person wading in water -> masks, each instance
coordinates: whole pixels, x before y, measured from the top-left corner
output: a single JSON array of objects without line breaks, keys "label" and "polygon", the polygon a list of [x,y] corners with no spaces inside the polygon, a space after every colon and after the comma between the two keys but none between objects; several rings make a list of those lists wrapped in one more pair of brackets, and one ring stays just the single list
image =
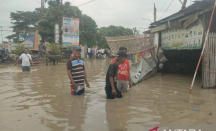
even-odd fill
[{"label": "person wading in water", "polygon": [[90,86],[87,79],[86,72],[84,64],[84,61],[80,58],[81,54],[81,50],[80,46],[74,46],[73,49],[73,54],[72,58],[68,61],[67,66],[67,68],[68,76],[71,82],[71,94],[74,95],[80,95],[84,93],[85,92],[84,85],[86,84],[87,87],[90,88]]},{"label": "person wading in water", "polygon": [[28,71],[30,71],[30,60],[32,64],[34,67],[34,64],[32,60],[31,56],[28,52],[28,50],[29,49],[25,48],[24,52],[19,58],[14,65],[15,67],[17,63],[21,60],[22,60],[22,68],[23,72]]}]

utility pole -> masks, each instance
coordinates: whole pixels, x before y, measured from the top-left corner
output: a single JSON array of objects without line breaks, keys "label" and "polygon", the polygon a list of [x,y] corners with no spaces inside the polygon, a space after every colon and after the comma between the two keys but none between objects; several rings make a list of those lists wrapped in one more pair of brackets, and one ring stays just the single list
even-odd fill
[{"label": "utility pole", "polygon": [[1,30],[1,33],[2,43],[3,45],[3,37],[2,32],[3,26],[0,26]]},{"label": "utility pole", "polygon": [[187,0],[183,0],[185,1],[182,3],[182,9],[181,10],[185,9],[186,8]]},{"label": "utility pole", "polygon": [[154,22],[156,22],[157,12],[157,10],[154,2]]},{"label": "utility pole", "polygon": [[44,9],[45,1],[43,0],[41,0],[41,20],[43,17],[44,13]]},{"label": "utility pole", "polygon": [[[62,28],[62,24],[63,20],[62,16],[59,16],[59,44],[62,45],[62,33],[63,35]],[[62,4],[63,0],[61,0],[60,11],[62,11]]]}]

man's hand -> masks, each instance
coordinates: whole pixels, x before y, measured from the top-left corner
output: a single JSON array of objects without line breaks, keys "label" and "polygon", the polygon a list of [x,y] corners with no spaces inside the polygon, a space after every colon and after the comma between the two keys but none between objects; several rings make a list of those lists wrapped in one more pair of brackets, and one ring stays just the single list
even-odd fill
[{"label": "man's hand", "polygon": [[77,90],[78,87],[76,83],[72,83],[73,85],[72,84],[73,90]]},{"label": "man's hand", "polygon": [[129,82],[129,88],[133,87],[131,86],[133,85],[131,79]]},{"label": "man's hand", "polygon": [[117,93],[115,89],[112,89],[112,93],[113,95],[117,95]]},{"label": "man's hand", "polygon": [[90,86],[88,82],[86,80],[86,85],[89,89],[90,87]]}]

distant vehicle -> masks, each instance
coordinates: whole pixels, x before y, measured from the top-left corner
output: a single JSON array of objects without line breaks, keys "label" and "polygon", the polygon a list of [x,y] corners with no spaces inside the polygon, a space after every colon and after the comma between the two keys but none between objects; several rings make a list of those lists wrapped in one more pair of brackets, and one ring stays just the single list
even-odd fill
[{"label": "distant vehicle", "polygon": [[1,49],[0,50],[0,63],[2,63],[7,59],[9,58],[9,53],[8,49],[3,49],[5,48]]}]

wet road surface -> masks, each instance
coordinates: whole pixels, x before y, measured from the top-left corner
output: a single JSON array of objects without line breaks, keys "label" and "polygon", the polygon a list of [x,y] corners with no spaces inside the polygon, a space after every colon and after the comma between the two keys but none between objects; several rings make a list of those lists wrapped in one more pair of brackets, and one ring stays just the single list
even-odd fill
[{"label": "wet road surface", "polygon": [[[66,64],[64,63],[54,66],[53,65],[45,66],[43,65],[34,67],[31,72],[22,73],[21,66],[11,67],[0,65],[0,130],[3,131],[64,131],[136,131],[143,130],[144,125],[154,125],[156,126],[161,123],[216,123],[216,90],[200,89],[201,81],[198,77],[191,96],[188,93],[192,78],[187,76],[165,74],[164,76],[156,76],[140,83],[131,88],[128,93],[123,93],[123,99],[107,100],[106,99],[104,88],[105,84],[105,76],[110,60],[86,60],[85,63],[88,78],[91,88],[86,90],[85,95],[79,96],[71,96],[69,81],[66,70]],[[190,110],[197,107],[198,111]]]}]

